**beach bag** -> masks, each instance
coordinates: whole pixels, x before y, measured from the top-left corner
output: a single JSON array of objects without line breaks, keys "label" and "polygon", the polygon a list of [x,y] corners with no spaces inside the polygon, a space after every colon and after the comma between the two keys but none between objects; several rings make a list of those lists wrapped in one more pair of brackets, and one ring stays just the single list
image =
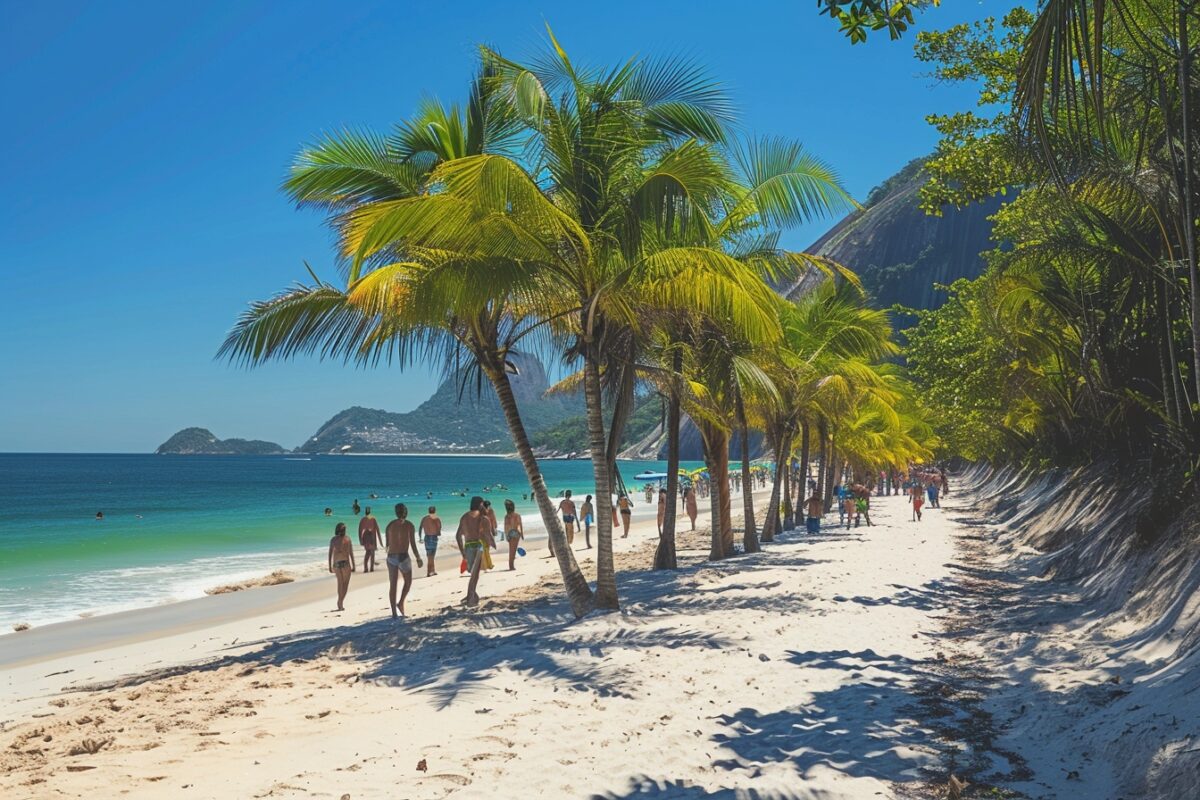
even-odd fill
[{"label": "beach bag", "polygon": [[526,556],[526,552],[524,548],[518,547],[517,550],[517,554],[522,557]]}]

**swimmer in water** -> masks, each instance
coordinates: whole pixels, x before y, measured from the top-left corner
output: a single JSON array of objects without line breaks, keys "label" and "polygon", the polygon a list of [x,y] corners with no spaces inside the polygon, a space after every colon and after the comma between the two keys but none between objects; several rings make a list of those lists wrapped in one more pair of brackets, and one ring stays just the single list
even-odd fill
[{"label": "swimmer in water", "polygon": [[95,516],[95,519],[99,521],[104,519],[104,515],[102,511],[98,511]]}]

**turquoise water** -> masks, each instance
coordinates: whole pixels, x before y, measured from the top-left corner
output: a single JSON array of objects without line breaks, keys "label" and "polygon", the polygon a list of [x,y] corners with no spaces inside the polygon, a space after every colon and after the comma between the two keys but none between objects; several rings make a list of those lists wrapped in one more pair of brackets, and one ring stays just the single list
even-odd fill
[{"label": "turquoise water", "polygon": [[[522,467],[515,459],[435,456],[377,456],[254,457],[57,454],[0,454],[0,633],[11,631],[13,623],[39,624],[200,596],[210,587],[282,569],[319,570],[335,523],[342,520],[354,535],[358,523],[350,508],[355,499],[386,521],[395,502],[406,502],[415,521],[433,503],[446,521],[457,520],[470,499],[450,494],[461,490],[482,494],[502,509],[503,498],[514,499],[532,529],[540,520],[533,502],[521,500],[529,490]],[[579,494],[592,492],[590,461],[543,461],[543,474],[553,495],[568,488]],[[663,462],[622,462],[621,469],[627,480],[644,469],[662,470]],[[508,491],[482,492],[484,485],[506,484]],[[323,516],[325,506],[334,509],[333,518]]]}]

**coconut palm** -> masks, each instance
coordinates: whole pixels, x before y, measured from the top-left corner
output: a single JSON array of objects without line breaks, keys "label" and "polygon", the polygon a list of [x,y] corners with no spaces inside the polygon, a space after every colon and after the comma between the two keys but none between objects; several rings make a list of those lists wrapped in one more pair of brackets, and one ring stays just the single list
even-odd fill
[{"label": "coconut palm", "polygon": [[[857,382],[875,382],[874,376],[862,368],[863,363],[894,353],[896,349],[890,340],[891,329],[885,312],[866,307],[861,290],[855,282],[826,280],[794,303],[785,304],[780,311],[784,336],[769,368],[782,402],[759,409],[776,461],[771,497],[764,524],[763,538],[769,542],[777,531],[780,505],[791,500],[783,486],[796,435],[816,418],[821,432],[842,410],[840,401],[846,390]],[[827,468],[832,459],[826,460],[822,452],[822,469]]]},{"label": "coconut palm", "polygon": [[745,302],[744,297],[766,291],[756,267],[715,245],[725,234],[715,231],[705,211],[721,200],[729,200],[725,233],[731,237],[755,218],[781,219],[805,213],[823,198],[824,185],[813,188],[797,176],[770,175],[749,191],[731,182],[731,171],[712,142],[722,137],[728,110],[720,91],[687,64],[634,62],[607,72],[578,68],[552,38],[552,53],[527,67],[485,49],[484,58],[497,75],[496,84],[532,131],[527,161],[492,155],[455,160],[434,168],[427,196],[383,204],[352,214],[343,227],[347,248],[360,264],[385,252],[415,248],[443,250],[482,260],[516,260],[536,267],[544,282],[539,312],[565,341],[567,358],[580,363],[597,500],[597,604],[614,608],[617,602],[611,550],[610,462],[617,437],[606,434],[603,415],[605,378],[619,385],[614,420],[621,420],[619,404],[631,398],[629,366],[636,353],[630,339],[647,331],[646,308],[699,314],[747,332],[765,332],[778,327],[768,304]]},{"label": "coconut palm", "polygon": [[[267,301],[253,304],[238,322],[221,349],[220,354],[251,365],[307,352],[373,364],[383,357],[395,357],[402,366],[419,359],[453,368],[468,386],[466,371],[485,378],[496,394],[543,519],[574,613],[582,616],[592,605],[591,591],[569,547],[535,459],[509,383],[510,354],[534,329],[518,307],[527,283],[510,261],[472,266],[488,273],[488,280],[471,285],[461,279],[465,260],[429,250],[404,254],[381,250],[377,259],[366,265],[356,265],[344,289],[313,278],[316,284],[298,286]],[[510,152],[518,140],[519,128],[508,107],[494,98],[491,76],[485,67],[473,82],[465,109],[426,101],[413,119],[400,124],[391,138],[353,131],[330,136],[301,152],[284,187],[300,205],[327,209],[338,231],[384,204],[420,196],[438,165],[484,152]]]}]

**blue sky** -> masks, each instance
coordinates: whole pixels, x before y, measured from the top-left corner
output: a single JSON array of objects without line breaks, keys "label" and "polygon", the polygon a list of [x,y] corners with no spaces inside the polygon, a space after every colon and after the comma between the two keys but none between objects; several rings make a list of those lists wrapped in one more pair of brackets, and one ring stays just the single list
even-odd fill
[{"label": "blue sky", "polygon": [[[793,137],[835,166],[856,198],[934,145],[936,136],[923,120],[926,113],[968,108],[974,99],[969,89],[935,85],[912,57],[912,39],[851,47],[808,0],[753,0],[749,2],[461,2],[450,5],[400,2],[18,3],[5,0],[0,38],[0,150],[6,189],[0,199],[0,365],[0,451],[149,451],[180,427],[200,425],[223,437],[267,438],[294,447],[333,414],[351,404],[405,411],[427,398],[438,377],[425,370],[364,370],[306,359],[249,371],[212,360],[225,332],[245,305],[306,277],[302,261],[333,278],[329,234],[318,213],[296,211],[277,189],[294,153],[322,132],[345,127],[385,128],[409,114],[423,94],[459,100],[472,71],[475,45],[483,41],[517,57],[542,46],[546,21],[576,60],[610,63],[636,55],[692,55],[729,86],[747,130]],[[923,26],[939,27],[1007,10],[1012,0],[958,1],[925,16]],[[790,234],[789,245],[805,247],[829,222]]]}]

